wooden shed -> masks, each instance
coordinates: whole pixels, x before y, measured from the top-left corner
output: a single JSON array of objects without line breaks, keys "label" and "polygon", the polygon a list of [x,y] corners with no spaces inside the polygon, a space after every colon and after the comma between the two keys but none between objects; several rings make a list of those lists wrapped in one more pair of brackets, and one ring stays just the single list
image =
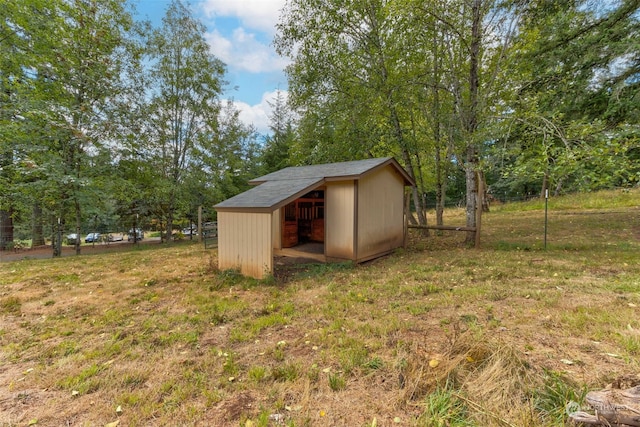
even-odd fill
[{"label": "wooden shed", "polygon": [[218,257],[220,270],[238,268],[244,275],[261,278],[272,272],[274,256],[300,256],[323,261],[346,261],[363,262],[386,254],[403,245],[406,237],[404,210],[404,187],[414,184],[412,179],[393,157],[288,168],[249,181],[256,187],[215,205],[218,221]]}]

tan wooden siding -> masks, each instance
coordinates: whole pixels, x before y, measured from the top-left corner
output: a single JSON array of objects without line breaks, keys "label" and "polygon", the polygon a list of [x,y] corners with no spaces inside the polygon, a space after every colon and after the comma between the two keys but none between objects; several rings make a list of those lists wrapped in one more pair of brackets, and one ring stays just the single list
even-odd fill
[{"label": "tan wooden siding", "polygon": [[325,195],[325,255],[331,258],[350,259],[354,259],[354,226],[355,204],[355,190],[354,181],[343,181],[327,183]]},{"label": "tan wooden siding", "polygon": [[282,249],[281,222],[281,209],[285,209],[283,208],[277,209],[273,212],[272,217],[272,237],[273,241],[272,246],[275,249]]},{"label": "tan wooden siding", "polygon": [[272,217],[272,213],[222,212],[218,212],[218,263],[221,270],[238,268],[242,274],[260,279],[272,271],[273,258]]},{"label": "tan wooden siding", "polygon": [[358,260],[364,260],[390,251],[403,245],[404,239],[404,216],[403,212],[404,192],[404,182],[401,176],[390,167],[386,167],[360,179],[358,187],[358,209],[357,254]]}]

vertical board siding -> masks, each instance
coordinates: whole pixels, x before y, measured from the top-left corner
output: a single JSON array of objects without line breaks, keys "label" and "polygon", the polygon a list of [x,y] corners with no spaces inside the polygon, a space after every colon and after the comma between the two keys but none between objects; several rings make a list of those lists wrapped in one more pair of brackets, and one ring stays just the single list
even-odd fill
[{"label": "vertical board siding", "polygon": [[277,209],[273,212],[272,217],[272,240],[273,238],[272,247],[275,249],[282,249],[282,233],[281,226],[282,228],[281,212],[283,208]]},{"label": "vertical board siding", "polygon": [[353,181],[343,181],[327,183],[327,190],[324,195],[325,201],[325,250],[325,256],[333,258],[354,259],[354,249],[353,245],[354,233],[353,219],[355,214],[355,190]]},{"label": "vertical board siding", "polygon": [[272,213],[218,212],[218,264],[220,270],[233,269],[239,269],[242,274],[259,279],[272,272],[273,255],[272,250],[273,245],[272,234]]},{"label": "vertical board siding", "polygon": [[404,182],[401,176],[389,166],[360,178],[358,189],[358,214],[357,253],[358,259],[365,259],[388,252],[404,244]]},{"label": "vertical board siding", "polygon": [[354,226],[355,204],[354,181],[334,182],[327,183],[325,195],[325,256],[333,258],[350,259],[354,259]]}]

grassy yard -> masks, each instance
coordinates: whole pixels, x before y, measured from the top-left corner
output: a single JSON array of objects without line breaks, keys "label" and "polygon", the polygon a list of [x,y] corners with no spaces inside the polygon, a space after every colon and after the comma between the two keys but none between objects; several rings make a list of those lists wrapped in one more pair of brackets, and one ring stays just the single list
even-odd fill
[{"label": "grassy yard", "polygon": [[[640,372],[640,189],[550,199],[549,204],[547,247],[544,251],[544,201],[495,206],[483,218],[482,249],[468,249],[462,244],[463,233],[451,232],[426,237],[413,233],[408,248],[363,265],[340,264],[296,266],[264,282],[244,278],[232,271],[217,271],[216,252],[191,243],[142,247],[124,252],[0,263],[0,426],[163,426],[168,425],[245,426],[565,426],[567,404],[581,404],[585,393],[621,380],[632,381]],[[463,224],[463,211],[446,212],[447,224]]]}]

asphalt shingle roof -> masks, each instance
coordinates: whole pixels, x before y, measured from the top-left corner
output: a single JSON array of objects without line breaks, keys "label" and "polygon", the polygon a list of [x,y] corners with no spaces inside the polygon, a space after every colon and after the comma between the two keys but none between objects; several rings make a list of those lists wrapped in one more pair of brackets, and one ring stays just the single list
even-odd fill
[{"label": "asphalt shingle roof", "polygon": [[325,181],[321,178],[307,178],[307,179],[268,181],[258,186],[215,205],[215,208],[231,209],[235,208],[240,209],[271,210],[271,208],[280,204],[293,196],[305,194]]},{"label": "asphalt shingle roof", "polygon": [[407,182],[411,183],[411,179],[392,157],[354,161],[297,167],[289,167],[254,179],[249,182],[257,186],[247,191],[230,198],[214,206],[214,208],[222,210],[234,210],[271,211],[313,190],[327,181],[349,179],[357,179],[367,172],[388,163],[392,163],[398,167]]},{"label": "asphalt shingle roof", "polygon": [[292,180],[314,178],[342,178],[361,175],[366,172],[392,159],[390,156],[385,158],[378,158],[354,161],[315,165],[296,167],[288,167],[283,169],[254,179],[249,182],[253,184],[277,180]]}]

